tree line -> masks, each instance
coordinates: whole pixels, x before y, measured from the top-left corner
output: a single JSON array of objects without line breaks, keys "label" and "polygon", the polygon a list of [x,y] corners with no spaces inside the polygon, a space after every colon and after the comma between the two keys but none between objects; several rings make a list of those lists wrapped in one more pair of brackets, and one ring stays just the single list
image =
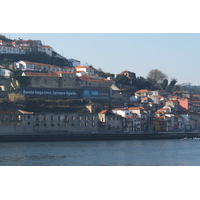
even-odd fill
[{"label": "tree line", "polygon": [[121,88],[124,89],[130,88],[134,91],[141,90],[139,89],[158,90],[165,90],[171,93],[175,91],[180,91],[181,89],[182,88],[178,85],[176,85],[177,81],[175,78],[171,79],[169,82],[168,77],[168,76],[161,71],[157,69],[152,69],[148,74],[147,78],[145,78],[141,76],[136,77],[136,74],[134,77],[130,78],[122,74],[118,75],[115,79],[116,85]]}]

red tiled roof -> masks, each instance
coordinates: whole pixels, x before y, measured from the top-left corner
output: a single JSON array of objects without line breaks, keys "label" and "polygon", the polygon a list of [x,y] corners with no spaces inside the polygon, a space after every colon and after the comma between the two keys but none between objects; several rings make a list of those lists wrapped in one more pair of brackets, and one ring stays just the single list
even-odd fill
[{"label": "red tiled roof", "polygon": [[32,62],[26,61],[22,61],[28,64],[39,65],[51,67],[56,68],[62,68],[62,69],[65,67],[56,66],[48,64],[40,63]]},{"label": "red tiled roof", "polygon": [[51,46],[47,45],[43,45],[39,47],[43,48],[53,48]]},{"label": "red tiled roof", "polygon": [[85,66],[84,66],[79,65],[74,68],[82,68],[93,69],[93,68]]},{"label": "red tiled roof", "polygon": [[22,110],[17,110],[23,114],[35,114],[32,112],[24,111]]},{"label": "red tiled roof", "polygon": [[98,114],[104,114],[109,110],[103,110]]},{"label": "red tiled roof", "polygon": [[141,89],[141,90],[134,92],[137,93],[145,93],[149,91],[146,89]]},{"label": "red tiled roof", "polygon": [[162,96],[154,96],[156,97],[161,99],[162,98],[166,98]]},{"label": "red tiled roof", "polygon": [[144,110],[144,108],[142,107],[132,107],[128,108],[128,110]]}]

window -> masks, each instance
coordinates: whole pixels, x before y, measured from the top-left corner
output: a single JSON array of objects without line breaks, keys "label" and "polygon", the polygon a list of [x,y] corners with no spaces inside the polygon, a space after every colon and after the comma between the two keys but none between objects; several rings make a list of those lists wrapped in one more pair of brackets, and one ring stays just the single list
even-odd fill
[{"label": "window", "polygon": [[21,115],[18,115],[18,120],[21,121],[22,119]]}]

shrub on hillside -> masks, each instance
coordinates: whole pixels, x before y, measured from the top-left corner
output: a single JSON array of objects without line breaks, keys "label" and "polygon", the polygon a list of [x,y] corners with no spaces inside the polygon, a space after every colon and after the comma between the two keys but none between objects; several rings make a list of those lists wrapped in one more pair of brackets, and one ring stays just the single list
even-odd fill
[{"label": "shrub on hillside", "polygon": [[19,104],[21,104],[25,103],[25,96],[21,94],[11,93],[9,94],[8,95],[8,99],[12,102]]}]

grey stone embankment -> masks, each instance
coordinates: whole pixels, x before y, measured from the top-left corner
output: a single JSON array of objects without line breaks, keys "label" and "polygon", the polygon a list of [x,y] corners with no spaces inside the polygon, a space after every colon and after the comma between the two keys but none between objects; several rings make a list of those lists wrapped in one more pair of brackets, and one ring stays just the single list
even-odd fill
[{"label": "grey stone embankment", "polygon": [[104,132],[100,133],[67,133],[67,134],[63,132],[64,133],[37,133],[33,134],[13,135],[0,135],[0,142],[25,142],[54,141],[82,141],[103,140],[145,140],[166,139],[173,139],[194,138],[199,138],[200,136],[200,132],[196,133],[189,132],[185,133],[181,133],[177,132],[173,133],[143,133],[108,133]]}]

